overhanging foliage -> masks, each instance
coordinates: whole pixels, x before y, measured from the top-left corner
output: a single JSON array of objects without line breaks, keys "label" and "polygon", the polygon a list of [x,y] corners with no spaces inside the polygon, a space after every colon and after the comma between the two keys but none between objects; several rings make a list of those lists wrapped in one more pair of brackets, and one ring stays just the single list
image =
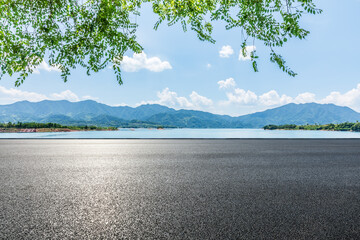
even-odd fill
[{"label": "overhanging foliage", "polygon": [[[140,0],[12,0],[1,0],[0,5],[0,59],[1,75],[20,73],[14,85],[19,86],[35,69],[47,57],[50,65],[58,67],[61,71],[62,78],[66,82],[71,71],[79,65],[85,68],[89,74],[100,70],[111,64],[116,75],[118,83],[122,83],[120,66],[125,52],[129,50],[139,54],[143,49],[136,39],[136,33],[137,25],[135,16],[140,14],[139,10],[144,1],[152,4],[153,12],[158,15],[159,19],[154,26],[155,30],[163,21],[169,25],[180,22],[184,31],[190,29],[196,32],[200,40],[214,43],[216,39],[212,39],[213,22],[222,21],[226,23],[226,29],[236,28],[243,33],[243,39],[239,39],[243,50],[243,55],[250,54],[245,51],[248,42],[261,41],[271,49],[270,60],[279,66],[281,70],[293,77],[297,74],[287,66],[283,57],[275,52],[275,47],[281,47],[291,38],[303,39],[310,33],[299,25],[299,20],[304,13],[317,14],[321,12],[311,0]],[[251,52],[250,56],[254,70],[258,72],[257,57],[256,52]]]}]

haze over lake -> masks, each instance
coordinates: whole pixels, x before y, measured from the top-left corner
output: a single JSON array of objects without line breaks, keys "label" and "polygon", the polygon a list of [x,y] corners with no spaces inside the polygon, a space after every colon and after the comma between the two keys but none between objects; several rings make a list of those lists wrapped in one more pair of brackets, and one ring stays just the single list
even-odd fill
[{"label": "haze over lake", "polygon": [[360,138],[360,132],[321,131],[288,130],[271,130],[255,129],[165,129],[161,130],[155,129],[121,129],[117,131],[91,131],[67,132],[17,133],[0,133],[0,138],[80,138],[110,138],[118,139],[125,138],[201,138]]}]

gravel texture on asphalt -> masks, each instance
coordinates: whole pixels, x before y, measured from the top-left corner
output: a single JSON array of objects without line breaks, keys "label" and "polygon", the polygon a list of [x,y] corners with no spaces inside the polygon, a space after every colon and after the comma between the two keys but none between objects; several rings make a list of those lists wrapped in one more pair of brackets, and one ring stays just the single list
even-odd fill
[{"label": "gravel texture on asphalt", "polygon": [[360,239],[360,140],[247,140],[0,140],[0,239],[198,239],[330,239]]}]

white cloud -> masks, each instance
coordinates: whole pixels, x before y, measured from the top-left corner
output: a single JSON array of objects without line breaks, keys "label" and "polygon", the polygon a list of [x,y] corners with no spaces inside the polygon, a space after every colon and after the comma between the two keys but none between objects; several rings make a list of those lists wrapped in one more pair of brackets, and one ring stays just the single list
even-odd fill
[{"label": "white cloud", "polygon": [[229,79],[219,81],[217,82],[219,86],[220,89],[224,89],[232,87],[235,87],[236,85],[236,84],[233,78],[227,78]]},{"label": "white cloud", "polygon": [[208,111],[216,113],[225,114],[236,116],[264,110],[277,107],[291,103],[309,103],[313,102],[320,103],[332,103],[343,106],[347,106],[355,110],[360,111],[360,84],[355,88],[345,93],[333,92],[324,98],[317,98],[315,94],[310,92],[304,92],[295,96],[291,96],[284,94],[280,94],[274,89],[259,94],[252,91],[240,88],[239,87],[235,88],[236,84],[235,80],[232,77],[218,82],[219,88],[225,91],[226,98],[216,102],[193,91],[188,97],[180,96],[177,93],[166,88],[159,92],[157,94],[158,99],[153,101],[144,101],[139,104],[159,104],[171,107],[177,109],[191,109]]},{"label": "white cloud", "polygon": [[323,103],[331,103],[342,106],[347,106],[352,108],[355,110],[360,111],[360,84],[358,84],[356,88],[354,88],[343,94],[339,92],[332,92],[327,96],[318,102]]},{"label": "white cloud", "polygon": [[297,97],[293,98],[284,94],[282,95],[278,94],[278,92],[274,90],[269,91],[260,95],[258,95],[250,90],[246,90],[237,88],[232,91],[226,93],[227,101],[223,101],[222,104],[225,105],[235,104],[240,105],[247,105],[267,107],[273,107],[283,105],[290,103],[304,103],[315,102],[315,95],[310,93],[303,93],[298,95]]},{"label": "white cloud", "polygon": [[172,69],[172,67],[168,61],[163,61],[159,58],[158,57],[154,57],[148,58],[146,54],[143,52],[139,54],[134,53],[132,58],[125,55],[121,63],[121,67],[124,71],[129,72],[134,72],[138,71],[142,69],[146,69],[153,72],[161,72],[167,69]]},{"label": "white cloud", "polygon": [[290,97],[284,94],[280,96],[275,90],[272,90],[259,96],[259,103],[266,106],[272,106],[288,104],[288,103],[293,102],[293,99]]},{"label": "white cloud", "polygon": [[208,69],[212,67],[212,66],[209,62],[206,66]]},{"label": "white cloud", "polygon": [[244,61],[251,60],[251,56],[250,58],[252,51],[253,53],[256,49],[256,46],[246,46],[245,49],[246,56],[243,55],[242,49],[240,50],[239,55],[239,60]]},{"label": "white cloud", "polygon": [[152,101],[143,101],[136,105],[149,104],[158,104],[163,105],[177,109],[183,108],[186,109],[194,109],[198,110],[211,107],[213,105],[213,101],[210,99],[200,95],[197,92],[193,91],[189,96],[189,98],[181,96],[178,96],[177,92],[172,91],[171,92],[169,88],[166,88],[161,91],[157,93],[158,100]]},{"label": "white cloud", "polygon": [[95,101],[100,99],[97,97],[93,97],[89,95],[85,95],[87,96],[83,96],[82,99],[85,100],[94,100]]},{"label": "white cloud", "polygon": [[295,96],[294,102],[297,103],[307,103],[314,102],[316,101],[315,96],[315,94],[308,92],[307,92],[299,94],[296,98]]},{"label": "white cloud", "polygon": [[[308,92],[301,93],[294,97],[289,96],[285,94],[280,95],[275,89],[258,95],[252,91],[239,88],[229,88],[226,86],[235,86],[236,82],[232,78],[228,78],[232,80],[219,81],[218,84],[220,89],[226,89],[226,95],[227,99],[219,102],[219,106],[224,107],[228,107],[227,110],[232,112],[236,111],[240,114],[229,113],[235,115],[244,114],[249,112],[249,108],[251,106],[250,112],[260,111],[267,109],[270,107],[276,107],[290,103],[294,103],[298,104],[314,102],[324,104],[330,103],[341,106],[346,106],[360,112],[360,83],[354,88],[344,93],[342,93],[335,91],[323,98],[317,98],[314,93]],[[244,108],[248,112],[243,112]]]},{"label": "white cloud", "polygon": [[24,91],[17,89],[12,88],[8,89],[2,86],[0,86],[0,101],[3,103],[11,103],[13,102],[26,100],[31,101],[39,101],[47,99],[47,96],[45,95],[33,92]]},{"label": "white cloud", "polygon": [[234,104],[232,103],[238,104],[251,105],[256,104],[256,103],[258,99],[257,95],[253,92],[248,90],[246,91],[243,89],[237,88],[233,91],[235,92],[230,92],[226,93],[228,100],[225,104]]},{"label": "white cloud", "polygon": [[79,97],[76,94],[69,90],[65,90],[65,91],[58,93],[54,93],[50,95],[50,99],[55,100],[66,100],[74,102],[80,101]]},{"label": "white cloud", "polygon": [[54,93],[47,95],[34,92],[25,91],[18,89],[16,89],[12,88],[8,89],[2,86],[0,86],[0,104],[6,104],[13,103],[18,101],[22,101],[26,100],[32,102],[36,102],[44,100],[66,100],[74,102],[78,101],[91,99],[94,100],[99,99],[88,95],[89,96],[86,96],[80,97],[71,91],[70,90],[66,90],[62,92],[58,93]]},{"label": "white cloud", "polygon": [[233,48],[229,45],[225,45],[227,46],[222,46],[221,50],[219,52],[219,56],[222,58],[229,58],[234,52]]},{"label": "white cloud", "polygon": [[33,73],[38,74],[40,74],[40,70],[44,70],[48,72],[54,71],[56,72],[60,72],[62,71],[58,68],[53,66],[48,65],[45,61],[41,62],[33,71]]},{"label": "white cloud", "polygon": [[162,91],[157,93],[157,97],[160,99],[154,102],[156,102],[163,105],[171,106],[176,107],[176,106],[188,108],[193,106],[187,99],[186,97],[179,97],[176,92],[170,91],[169,88],[166,88]]},{"label": "white cloud", "polygon": [[265,110],[271,107],[275,107],[283,105],[294,102],[295,103],[300,103],[315,102],[315,95],[307,92],[299,94],[297,97],[293,98],[284,94],[280,95],[277,91],[273,90],[264,93],[259,95],[252,91],[239,88],[230,88],[226,86],[234,87],[236,84],[235,80],[230,77],[231,81],[219,81],[218,83],[220,88],[226,89],[226,94],[227,100],[219,102],[220,109],[219,109],[221,113],[229,114],[234,115],[240,115],[249,113],[259,111]]},{"label": "white cloud", "polygon": [[210,99],[205,97],[198,94],[198,93],[194,91],[190,94],[190,98],[193,104],[193,105],[198,106],[211,106],[213,103],[214,102]]}]

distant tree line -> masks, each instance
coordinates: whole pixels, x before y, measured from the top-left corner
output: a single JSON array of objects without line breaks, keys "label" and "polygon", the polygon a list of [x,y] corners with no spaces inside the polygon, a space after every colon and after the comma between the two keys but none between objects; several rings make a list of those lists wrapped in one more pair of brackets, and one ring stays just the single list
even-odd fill
[{"label": "distant tree line", "polygon": [[45,128],[65,129],[78,130],[115,130],[118,128],[112,127],[100,127],[92,125],[88,126],[89,125],[77,126],[68,126],[55,123],[44,123],[28,122],[24,123],[20,122],[15,123],[9,122],[7,123],[0,123],[0,128],[4,128],[8,129],[11,128],[21,129],[30,128],[34,129]]},{"label": "distant tree line", "polygon": [[312,125],[306,124],[308,125],[297,125],[293,124],[277,125],[267,125],[262,128],[265,130],[316,130],[337,131],[349,131],[360,132],[360,123],[358,122],[354,123],[348,122],[344,122],[346,123],[334,124],[333,123],[322,125],[316,124]]}]

